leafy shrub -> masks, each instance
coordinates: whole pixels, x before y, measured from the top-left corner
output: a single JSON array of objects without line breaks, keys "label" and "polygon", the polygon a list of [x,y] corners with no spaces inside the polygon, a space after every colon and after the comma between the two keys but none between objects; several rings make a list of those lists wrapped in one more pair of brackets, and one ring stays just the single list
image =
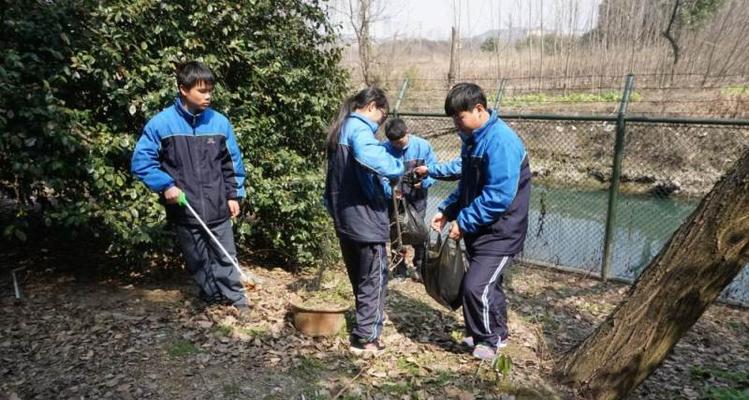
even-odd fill
[{"label": "leafy shrub", "polygon": [[282,261],[303,264],[315,262],[321,255],[323,238],[330,233],[330,223],[321,204],[323,144],[326,122],[337,107],[346,85],[346,74],[337,66],[341,53],[320,1],[272,0],[187,0],[164,2],[153,0],[68,0],[21,2],[3,0],[0,88],[0,190],[19,205],[18,215],[3,225],[4,240],[27,241],[34,214],[42,223],[45,233],[97,237],[110,244],[109,252],[137,257],[164,249],[164,213],[155,196],[128,174],[131,152],[146,121],[169,104],[177,94],[173,71],[175,63],[199,58],[211,67],[218,78],[213,107],[228,116],[236,132],[248,174],[248,197],[238,229],[240,244],[273,247]]}]

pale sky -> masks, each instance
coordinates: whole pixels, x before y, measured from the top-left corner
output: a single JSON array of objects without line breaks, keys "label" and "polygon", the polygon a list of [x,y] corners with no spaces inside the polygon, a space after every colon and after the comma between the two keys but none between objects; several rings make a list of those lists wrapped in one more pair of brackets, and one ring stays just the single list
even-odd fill
[{"label": "pale sky", "polygon": [[[375,0],[376,5],[385,4],[383,15],[373,26],[372,33],[376,39],[389,39],[396,35],[400,38],[408,37],[413,38],[420,37],[438,40],[449,40],[451,26],[457,23],[463,38],[468,38],[493,29],[522,28],[540,28],[542,23],[544,30],[567,32],[574,30],[581,32],[591,29],[596,22],[598,6],[602,0]],[[346,15],[335,13],[333,20],[343,22],[343,35],[350,35],[352,31]],[[348,11],[348,0],[331,0],[330,2],[336,9]],[[543,22],[541,17],[543,9]]]}]

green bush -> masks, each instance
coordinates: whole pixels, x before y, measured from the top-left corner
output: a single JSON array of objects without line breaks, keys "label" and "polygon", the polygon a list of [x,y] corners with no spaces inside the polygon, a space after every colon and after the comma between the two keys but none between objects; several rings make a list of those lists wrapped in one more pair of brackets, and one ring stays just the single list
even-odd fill
[{"label": "green bush", "polygon": [[341,53],[320,1],[274,0],[199,0],[162,2],[154,0],[68,0],[21,2],[2,0],[2,64],[0,70],[0,190],[20,206],[17,216],[3,225],[4,240],[26,241],[35,217],[43,223],[45,233],[97,237],[110,244],[109,252],[136,258],[165,249],[164,214],[155,196],[128,173],[132,150],[146,121],[169,104],[177,94],[173,71],[175,63],[199,58],[212,68],[218,79],[213,107],[228,116],[234,126],[248,173],[248,196],[238,228],[240,244],[276,249],[280,260],[295,264],[311,264],[321,257],[323,238],[330,233],[330,223],[321,204],[323,148],[325,125],[338,105],[346,86],[346,74],[338,66]]}]

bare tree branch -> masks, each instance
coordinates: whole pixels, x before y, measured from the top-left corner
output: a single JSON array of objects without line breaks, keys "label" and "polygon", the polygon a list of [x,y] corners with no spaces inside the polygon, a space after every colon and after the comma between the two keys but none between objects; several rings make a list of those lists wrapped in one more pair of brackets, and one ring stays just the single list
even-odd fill
[{"label": "bare tree branch", "polygon": [[680,55],[680,49],[677,41],[678,39],[674,37],[672,30],[673,27],[678,15],[678,11],[681,4],[681,0],[675,0],[674,6],[668,25],[665,30],[662,34],[669,42],[672,48],[674,56],[673,67],[678,63]]}]

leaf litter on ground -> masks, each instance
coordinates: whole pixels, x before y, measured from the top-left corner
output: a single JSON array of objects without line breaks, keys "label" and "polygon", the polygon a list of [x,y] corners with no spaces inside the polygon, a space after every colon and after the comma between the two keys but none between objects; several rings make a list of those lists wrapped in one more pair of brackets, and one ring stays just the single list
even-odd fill
[{"label": "leaf litter on ground", "polygon": [[[311,274],[292,274],[280,269],[252,268],[253,273],[262,277],[264,283],[247,292],[255,307],[250,321],[242,321],[232,307],[202,307],[194,298],[194,290],[188,281],[167,282],[162,287],[128,284],[113,287],[111,283],[81,283],[62,275],[26,283],[27,298],[20,304],[5,296],[0,301],[0,394],[24,398],[74,397],[115,398],[263,398],[271,395],[280,398],[332,398],[340,392],[340,398],[496,398],[574,398],[574,393],[552,380],[554,358],[591,332],[626,294],[626,286],[602,283],[544,269],[520,267],[512,275],[507,285],[511,339],[505,353],[512,357],[513,368],[503,383],[488,366],[481,367],[459,344],[464,329],[461,312],[444,309],[425,294],[422,285],[409,281],[391,285],[386,306],[387,319],[382,338],[387,350],[381,358],[365,360],[349,355],[347,332],[328,338],[309,338],[294,330],[288,305],[315,277]],[[702,396],[715,387],[732,387],[732,377],[749,374],[749,313],[744,309],[714,304],[678,345],[660,368],[635,392],[634,398],[661,399]],[[353,302],[344,270],[333,269],[322,286]]]}]

